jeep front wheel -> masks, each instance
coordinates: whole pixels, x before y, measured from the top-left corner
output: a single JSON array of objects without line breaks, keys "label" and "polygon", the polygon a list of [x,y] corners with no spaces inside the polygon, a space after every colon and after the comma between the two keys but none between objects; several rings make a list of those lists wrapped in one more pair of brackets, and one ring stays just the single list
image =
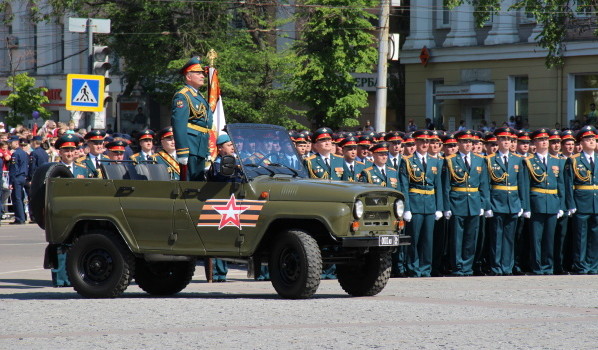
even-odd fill
[{"label": "jeep front wheel", "polygon": [[150,294],[163,296],[176,294],[185,288],[191,281],[195,271],[196,261],[156,262],[148,262],[143,259],[137,259],[136,263],[135,280],[139,287],[146,292]]},{"label": "jeep front wheel", "polygon": [[391,257],[390,252],[386,251],[375,250],[365,254],[362,262],[357,264],[347,264],[337,265],[337,276],[340,286],[349,294],[353,296],[372,296],[377,294],[383,290],[387,283],[390,277],[391,267]]},{"label": "jeep front wheel", "polygon": [[119,237],[111,231],[97,230],[91,233],[80,236],[73,243],[67,254],[67,273],[73,287],[80,295],[90,298],[112,298],[117,297],[123,293],[129,285],[132,278],[135,266],[134,257]]},{"label": "jeep front wheel", "polygon": [[315,239],[305,232],[298,230],[290,230],[282,233],[278,238],[273,247],[269,263],[270,277],[273,285],[278,294],[284,298],[297,299],[310,298],[316,291],[320,282],[320,276],[322,269],[322,259],[320,250]]}]

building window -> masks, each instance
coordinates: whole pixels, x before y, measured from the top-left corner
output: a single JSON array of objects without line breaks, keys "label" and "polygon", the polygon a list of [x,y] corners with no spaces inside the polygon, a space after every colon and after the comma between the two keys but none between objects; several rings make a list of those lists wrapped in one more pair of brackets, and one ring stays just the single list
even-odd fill
[{"label": "building window", "polygon": [[449,28],[450,26],[450,11],[451,11],[447,5],[448,4],[448,0],[437,0],[437,7],[434,11],[436,15],[436,27],[439,28]]},{"label": "building window", "polygon": [[590,103],[598,104],[598,74],[588,74],[584,75],[574,75],[574,114],[577,120],[584,123],[590,111]]},{"label": "building window", "polygon": [[528,118],[528,100],[529,102],[528,93],[528,82],[529,78],[526,76],[510,76],[508,80],[508,114],[507,119],[511,116],[520,116],[523,122]]},{"label": "building window", "polygon": [[443,109],[444,101],[436,98],[437,87],[444,85],[444,79],[431,79],[427,80],[426,89],[426,117],[431,119],[437,129],[439,129],[443,125],[446,127],[447,120],[444,120]]}]

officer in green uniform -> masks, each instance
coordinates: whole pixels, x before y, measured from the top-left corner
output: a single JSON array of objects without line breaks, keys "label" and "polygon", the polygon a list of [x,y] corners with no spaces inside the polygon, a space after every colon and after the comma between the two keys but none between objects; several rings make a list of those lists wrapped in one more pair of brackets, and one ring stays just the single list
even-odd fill
[{"label": "officer in green uniform", "polygon": [[99,130],[92,130],[85,135],[84,139],[89,147],[89,151],[90,150],[88,154],[77,159],[76,162],[82,164],[93,173],[93,178],[102,178],[103,176],[100,166],[102,160],[106,160],[109,158],[102,153],[105,151],[104,147],[104,143],[106,135],[105,131]]},{"label": "officer in green uniform", "polygon": [[65,134],[56,140],[54,148],[55,147],[58,151],[60,159],[60,163],[66,166],[71,172],[75,178],[93,178],[94,176],[93,172],[88,169],[84,164],[79,164],[75,162],[75,151],[78,146],[79,141],[79,137],[72,134]]},{"label": "officer in green uniform", "polygon": [[527,181],[523,157],[510,151],[513,129],[506,127],[495,129],[499,148],[498,152],[487,156],[487,168],[490,179],[490,209],[485,212],[485,217],[492,217],[489,229],[490,247],[490,275],[512,275],[514,263],[514,245],[517,220],[523,213],[529,202],[529,191],[526,187]]},{"label": "officer in green uniform", "polygon": [[462,130],[455,134],[458,144],[459,152],[445,158],[443,173],[445,208],[444,216],[450,221],[452,236],[450,242],[450,250],[451,270],[453,276],[468,276],[473,275],[473,268],[478,232],[480,225],[480,218],[489,207],[489,191],[488,176],[484,157],[472,152],[473,148],[473,132],[469,130]]},{"label": "officer in green uniform", "polygon": [[316,153],[310,157],[306,158],[304,162],[311,178],[338,180],[343,179],[344,165],[343,157],[333,154],[335,147],[332,143],[332,129],[324,127],[316,130],[313,134],[312,139],[313,147]]},{"label": "officer in green uniform", "polygon": [[344,162],[344,168],[342,180],[344,181],[355,182],[359,181],[362,171],[366,168],[365,164],[356,160],[357,152],[357,143],[358,139],[354,136],[348,136],[338,143],[342,150]]},{"label": "officer in green uniform", "polygon": [[[569,274],[571,263],[571,230],[572,222],[566,210],[565,215],[558,219],[555,231],[554,258],[554,274]],[[572,130],[567,130],[560,132],[557,130],[552,130],[549,137],[550,149],[551,155],[557,156],[565,165],[569,156],[573,154],[575,139]],[[559,142],[560,146],[558,149],[552,145],[555,142]]]},{"label": "officer in green uniform", "polygon": [[204,70],[198,57],[192,57],[183,67],[180,72],[184,78],[185,86],[173,96],[171,123],[173,129],[177,158],[179,163],[188,167],[187,180],[192,181],[204,181],[205,161],[209,153],[209,132],[212,127],[213,116],[208,102],[198,89],[204,85],[206,77]]},{"label": "officer in green uniform", "polygon": [[549,150],[549,130],[543,128],[532,132],[530,136],[536,148],[536,152],[525,159],[529,177],[530,199],[530,212],[524,212],[523,216],[530,219],[531,232],[530,249],[530,267],[533,274],[540,275],[552,275],[554,271],[554,229],[559,218],[563,216],[565,208],[564,162],[557,157],[550,155]]},{"label": "officer in green uniform", "polygon": [[573,215],[572,273],[579,274],[598,274],[598,171],[596,157],[596,129],[592,126],[585,126],[577,133],[577,139],[582,148],[582,152],[572,156],[567,160],[565,170],[565,187],[569,191],[566,200],[569,213]]},{"label": "officer in green uniform", "polygon": [[370,150],[374,160],[373,164],[362,171],[358,181],[365,182],[399,190],[400,189],[397,170],[386,165],[388,158],[388,145],[384,142],[373,145]]},{"label": "officer in green uniform", "polygon": [[172,127],[166,127],[158,132],[157,136],[160,141],[162,148],[161,150],[153,155],[153,159],[158,163],[163,164],[167,167],[169,173],[172,180],[180,180],[180,168],[179,164],[177,160],[177,156],[175,144]]},{"label": "officer in green uniform", "polygon": [[407,223],[406,229],[412,240],[412,244],[408,247],[409,255],[408,269],[411,276],[416,277],[430,277],[433,251],[433,238],[434,222],[442,217],[443,206],[442,185],[442,160],[432,158],[427,155],[431,134],[429,130],[418,130],[411,135],[415,140],[415,152],[411,155],[404,158],[399,171],[400,181],[404,186],[406,197],[404,218]]},{"label": "officer in green uniform", "polygon": [[140,152],[133,154],[130,158],[136,163],[148,161],[152,161],[152,155],[154,154],[153,149],[153,143],[155,134],[153,130],[149,129],[144,129],[146,130],[141,131],[137,137],[138,143],[140,147]]}]

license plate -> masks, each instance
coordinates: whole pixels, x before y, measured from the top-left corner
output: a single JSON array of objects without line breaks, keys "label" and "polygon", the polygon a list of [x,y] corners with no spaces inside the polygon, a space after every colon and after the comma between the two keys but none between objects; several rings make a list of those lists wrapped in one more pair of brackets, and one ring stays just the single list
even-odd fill
[{"label": "license plate", "polygon": [[398,246],[399,244],[399,236],[397,235],[386,235],[384,236],[379,236],[379,246]]}]

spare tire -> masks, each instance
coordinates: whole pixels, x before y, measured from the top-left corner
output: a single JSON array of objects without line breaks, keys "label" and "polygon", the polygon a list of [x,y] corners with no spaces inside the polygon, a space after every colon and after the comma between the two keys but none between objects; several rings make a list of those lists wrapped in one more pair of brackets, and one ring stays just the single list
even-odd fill
[{"label": "spare tire", "polygon": [[45,229],[45,209],[46,183],[49,178],[73,178],[72,174],[66,166],[60,163],[47,163],[37,168],[32,178],[29,195],[30,207],[33,217],[40,228]]}]

